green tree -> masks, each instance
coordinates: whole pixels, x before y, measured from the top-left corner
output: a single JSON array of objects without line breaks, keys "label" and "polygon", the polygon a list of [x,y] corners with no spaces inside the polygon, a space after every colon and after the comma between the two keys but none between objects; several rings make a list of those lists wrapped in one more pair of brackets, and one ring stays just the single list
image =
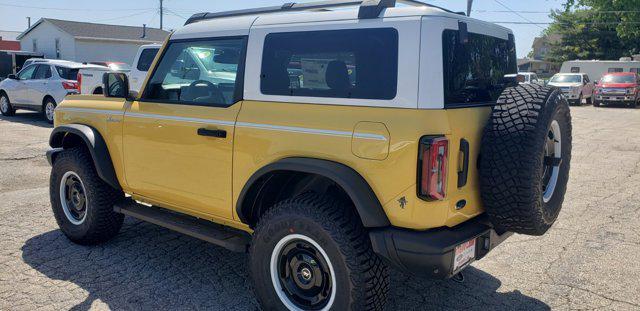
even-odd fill
[{"label": "green tree", "polygon": [[553,22],[547,30],[545,34],[557,34],[562,37],[561,41],[553,46],[547,56],[547,60],[558,62],[575,59],[616,59],[640,52],[640,6],[640,0],[568,0],[563,10],[554,11],[551,15]]}]

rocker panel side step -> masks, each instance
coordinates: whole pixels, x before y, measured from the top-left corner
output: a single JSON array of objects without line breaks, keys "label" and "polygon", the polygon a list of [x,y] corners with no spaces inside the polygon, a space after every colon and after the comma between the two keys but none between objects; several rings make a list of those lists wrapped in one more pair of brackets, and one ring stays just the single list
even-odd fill
[{"label": "rocker panel side step", "polygon": [[153,206],[146,206],[129,199],[121,203],[114,204],[114,211],[120,213],[151,223],[167,228],[171,230],[203,240],[236,252],[246,252],[250,241],[250,235],[242,231],[229,228],[201,219],[191,216],[171,211]]}]

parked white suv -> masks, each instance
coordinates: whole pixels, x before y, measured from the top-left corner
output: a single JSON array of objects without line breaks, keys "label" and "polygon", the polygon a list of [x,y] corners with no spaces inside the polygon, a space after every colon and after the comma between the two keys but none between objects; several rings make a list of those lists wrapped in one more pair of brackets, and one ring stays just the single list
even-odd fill
[{"label": "parked white suv", "polygon": [[586,100],[587,104],[592,104],[594,89],[594,83],[590,81],[588,75],[584,73],[558,73],[551,78],[548,85],[557,87],[561,89],[564,95],[570,104],[582,105],[583,99]]},{"label": "parked white suv", "polygon": [[43,63],[33,63],[25,67],[15,75],[11,75],[0,83],[0,112],[5,116],[10,116],[14,115],[16,109],[22,109],[42,112],[49,123],[53,123],[54,111],[56,105],[62,101],[67,94],[78,94],[76,79],[78,72],[81,68],[98,68],[101,66],[91,65],[87,65],[66,61],[55,61],[51,60]]}]

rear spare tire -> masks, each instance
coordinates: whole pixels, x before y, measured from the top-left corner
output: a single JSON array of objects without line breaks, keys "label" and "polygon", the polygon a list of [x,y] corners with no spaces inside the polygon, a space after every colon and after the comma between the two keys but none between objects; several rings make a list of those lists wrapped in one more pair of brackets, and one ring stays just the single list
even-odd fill
[{"label": "rear spare tire", "polygon": [[559,89],[537,85],[521,85],[505,89],[491,113],[489,121],[484,130],[479,162],[480,166],[481,196],[486,211],[493,224],[500,230],[532,235],[543,235],[558,217],[565,195],[570,165],[572,132],[569,106]]}]

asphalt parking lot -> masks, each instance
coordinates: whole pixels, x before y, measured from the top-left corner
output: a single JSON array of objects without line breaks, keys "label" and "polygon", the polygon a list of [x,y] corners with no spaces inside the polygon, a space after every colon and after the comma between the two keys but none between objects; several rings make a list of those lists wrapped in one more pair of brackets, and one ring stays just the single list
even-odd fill
[{"label": "asphalt parking lot", "polygon": [[[196,309],[229,310],[254,310],[259,308],[252,294],[245,256],[139,221],[127,219],[121,233],[113,240],[101,246],[85,247],[71,244],[58,229],[49,206],[48,178],[50,169],[44,156],[51,127],[37,114],[20,112],[14,118],[0,117],[0,310],[129,310],[133,309],[154,310]],[[557,223],[545,236],[536,237],[517,235],[508,240],[487,257],[466,270],[464,283],[428,280],[393,271],[388,310],[438,309],[517,310],[578,309],[636,310],[640,309],[640,186],[640,109],[584,107],[572,107],[574,137],[571,176],[563,210]]]}]

